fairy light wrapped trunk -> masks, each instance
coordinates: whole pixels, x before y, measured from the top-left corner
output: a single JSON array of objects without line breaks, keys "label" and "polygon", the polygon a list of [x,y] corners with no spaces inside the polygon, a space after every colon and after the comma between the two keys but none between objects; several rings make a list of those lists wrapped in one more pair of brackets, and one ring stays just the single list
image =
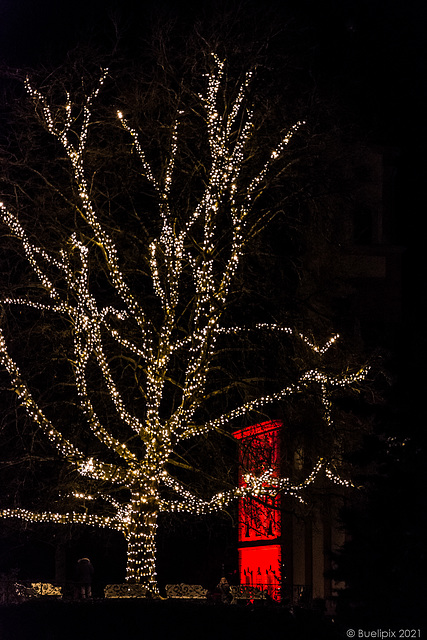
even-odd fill
[{"label": "fairy light wrapped trunk", "polygon": [[[76,523],[119,530],[128,540],[127,580],[145,584],[151,593],[157,594],[156,561],[156,535],[158,515],[163,512],[186,512],[201,515],[224,509],[231,501],[254,494],[274,497],[281,493],[299,497],[323,470],[331,481],[350,485],[340,479],[329,459],[321,458],[306,479],[297,485],[267,469],[261,479],[249,472],[244,484],[205,496],[180,479],[179,447],[212,433],[229,433],[238,418],[316,386],[320,391],[326,426],[332,425],[331,399],[335,390],[359,382],[367,371],[328,375],[321,361],[337,341],[337,335],[320,346],[298,331],[278,325],[237,326],[230,322],[229,303],[247,244],[270,218],[270,212],[257,213],[257,201],[278,174],[284,175],[283,156],[302,123],[297,123],[280,135],[273,150],[260,150],[254,167],[249,161],[253,154],[254,114],[246,94],[254,73],[248,72],[237,88],[227,86],[226,63],[213,54],[209,58],[204,91],[198,94],[198,114],[180,102],[170,127],[169,147],[161,165],[151,162],[141,143],[139,131],[123,108],[117,111],[117,124],[141,175],[141,186],[150,189],[157,204],[157,229],[144,246],[145,281],[150,280],[150,301],[132,287],[123,270],[126,254],[121,255],[109,224],[105,222],[108,212],[101,210],[92,194],[96,176],[86,167],[97,98],[109,74],[104,69],[94,89],[86,93],[83,104],[76,104],[68,93],[61,105],[50,104],[46,96],[27,79],[27,91],[46,130],[54,138],[59,156],[69,163],[76,200],[63,199],[76,221],[74,230],[58,250],[41,245],[21,221],[11,202],[0,203],[0,219],[18,241],[35,277],[25,296],[3,298],[4,307],[22,307],[67,320],[72,347],[68,357],[82,423],[107,456],[89,454],[57,425],[31,390],[9,350],[6,331],[0,331],[1,362],[24,409],[75,474],[77,488],[66,497],[73,506],[68,510],[37,512],[20,508],[2,508],[0,517],[61,524]],[[213,396],[229,393],[225,384],[212,389],[216,360],[224,345],[247,332],[273,332],[294,337],[317,359],[319,367],[301,372],[296,381],[270,393],[256,396],[206,420],[203,409]],[[186,210],[176,201],[175,184],[186,169],[180,165],[180,133],[183,126],[199,126],[208,160]],[[142,373],[134,388],[145,408],[136,410],[128,402],[117,361],[125,368],[131,359]],[[95,368],[101,376],[114,420],[99,411],[89,373]],[[111,295],[108,304],[92,284],[91,270],[96,263],[106,276]],[[94,505],[94,513],[81,508],[82,501]]]}]

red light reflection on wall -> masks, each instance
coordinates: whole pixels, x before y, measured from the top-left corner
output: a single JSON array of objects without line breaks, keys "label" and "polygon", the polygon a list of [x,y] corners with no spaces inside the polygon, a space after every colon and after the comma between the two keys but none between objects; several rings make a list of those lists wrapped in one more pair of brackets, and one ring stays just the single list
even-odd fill
[{"label": "red light reflection on wall", "polygon": [[[279,544],[272,544],[262,545],[264,541],[272,542],[281,536],[280,498],[260,496],[240,499],[239,504],[239,526],[238,530],[239,550],[239,566],[241,583],[253,586],[263,585],[274,598],[279,599],[278,588],[280,581],[280,571],[281,549]],[[246,486],[245,476],[248,472],[259,477],[264,471],[271,470],[274,476],[279,476],[280,470],[280,431],[282,427],[282,423],[278,421],[269,421],[234,432],[234,437],[240,441],[239,462],[239,486]]]}]

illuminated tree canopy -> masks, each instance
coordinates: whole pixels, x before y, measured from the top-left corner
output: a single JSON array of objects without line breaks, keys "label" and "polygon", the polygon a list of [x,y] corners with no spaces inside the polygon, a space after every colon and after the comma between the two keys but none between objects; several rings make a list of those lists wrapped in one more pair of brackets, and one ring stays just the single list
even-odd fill
[{"label": "illuminated tree canopy", "polygon": [[[40,522],[77,523],[119,530],[128,542],[127,580],[144,583],[152,593],[157,593],[156,568],[156,527],[160,512],[188,512],[200,515],[220,510],[243,495],[276,495],[281,492],[303,500],[304,491],[322,472],[333,482],[345,485],[331,461],[322,456],[301,483],[273,475],[267,468],[259,478],[248,474],[245,487],[231,486],[206,496],[183,480],[179,470],[189,468],[182,456],[183,444],[216,435],[227,437],[245,415],[317,387],[320,391],[324,424],[333,429],[332,398],[335,391],[364,379],[366,370],[328,373],[322,362],[337,345],[337,334],[321,345],[294,328],[268,323],[234,323],[231,301],[242,276],[243,259],[251,240],[272,217],[266,194],[276,178],[286,182],[287,150],[297,143],[302,122],[295,122],[286,132],[278,132],[276,144],[269,150],[254,147],[257,117],[249,98],[254,72],[248,71],[239,85],[228,83],[227,62],[212,54],[206,60],[207,73],[198,78],[191,106],[177,100],[173,122],[165,124],[169,143],[165,153],[156,155],[145,148],[137,118],[124,107],[110,109],[115,118],[111,155],[119,138],[141,187],[141,201],[135,203],[139,220],[155,215],[155,222],[139,239],[143,252],[125,251],[126,231],[108,207],[108,198],[95,197],[96,172],[91,164],[102,121],[96,106],[109,81],[108,69],[102,70],[94,88],[85,91],[84,101],[75,99],[71,92],[49,98],[28,79],[25,87],[47,134],[55,141],[59,159],[69,167],[69,191],[58,189],[46,175],[43,179],[68,215],[68,225],[75,228],[65,240],[47,236],[42,245],[11,200],[0,204],[1,218],[31,268],[22,293],[2,299],[5,314],[17,308],[62,320],[61,330],[69,336],[63,347],[78,406],[78,426],[63,429],[63,421],[37,398],[14,356],[6,326],[0,331],[1,362],[24,409],[75,475],[75,489],[68,497],[75,505],[71,511],[37,511],[3,506],[0,516]],[[316,358],[320,366],[302,371],[297,380],[239,401],[221,372],[220,361],[231,342],[237,348],[243,335],[273,333],[278,337],[291,336]],[[203,145],[203,156],[199,155],[198,142],[189,154],[194,129]],[[84,444],[83,429],[97,442],[97,449]],[[43,210],[37,210],[37,220],[43,220]],[[108,147],[108,133],[101,141]]]}]

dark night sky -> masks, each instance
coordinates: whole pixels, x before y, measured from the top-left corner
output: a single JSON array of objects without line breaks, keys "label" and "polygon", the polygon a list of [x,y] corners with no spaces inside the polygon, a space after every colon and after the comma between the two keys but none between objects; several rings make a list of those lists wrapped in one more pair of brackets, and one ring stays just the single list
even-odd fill
[{"label": "dark night sky", "polygon": [[[427,129],[424,123],[424,109],[427,100],[426,83],[427,60],[426,53],[426,28],[427,10],[424,0],[290,0],[283,2],[268,0],[261,4],[273,22],[277,16],[285,20],[291,29],[297,29],[312,50],[320,82],[336,84],[353,108],[366,118],[375,121],[375,125],[389,143],[410,146],[410,138]],[[146,34],[152,17],[171,16],[179,19],[211,14],[220,4],[228,7],[231,3],[212,0],[197,3],[198,9],[194,10],[191,0],[151,0],[132,3],[128,0],[76,0],[71,3],[60,3],[55,0],[0,0],[0,60],[12,66],[30,66],[38,62],[51,60],[59,64],[69,50],[83,40],[94,42],[102,40],[104,46],[108,49],[115,37],[114,21],[135,40]],[[242,2],[243,6],[251,7],[251,2]]]},{"label": "dark night sky", "polygon": [[[417,181],[423,181],[425,166],[421,168],[414,154],[422,149],[421,141],[426,132],[425,109],[427,102],[426,5],[423,0],[294,0],[279,3],[271,0],[262,3],[273,22],[278,14],[293,28],[299,29],[302,38],[306,38],[316,65],[319,82],[344,97],[350,110],[363,119],[381,141],[400,147],[410,193],[405,194],[405,210],[408,204],[415,217],[410,221],[404,213],[408,235],[417,230]],[[82,40],[101,41],[108,50],[115,37],[112,19],[119,22],[132,38],[137,39],[147,33],[151,17],[168,16],[191,19],[198,13],[208,13],[219,5],[229,6],[230,2],[199,2],[197,12],[189,0],[134,2],[127,0],[76,0],[71,3],[60,3],[55,0],[0,0],[0,61],[15,67],[30,66],[41,61],[60,63],[68,51]]]}]

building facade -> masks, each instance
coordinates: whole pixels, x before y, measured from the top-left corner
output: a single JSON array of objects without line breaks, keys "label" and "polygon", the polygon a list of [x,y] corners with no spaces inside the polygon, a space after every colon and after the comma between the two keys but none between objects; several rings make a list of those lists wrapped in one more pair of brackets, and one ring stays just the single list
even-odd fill
[{"label": "building facade", "polygon": [[[328,206],[332,211],[336,249],[332,255],[327,250],[309,251],[307,273],[315,274],[322,282],[325,273],[331,273],[345,283],[344,292],[346,315],[352,320],[346,327],[360,334],[361,341],[370,347],[393,338],[401,322],[402,288],[402,261],[403,247],[396,243],[397,236],[394,209],[394,194],[396,150],[359,144],[352,146],[344,155],[346,159],[339,168],[339,181],[348,182],[352,187],[348,200],[328,198]],[[273,599],[296,604],[321,599],[332,613],[337,587],[330,575],[333,555],[345,542],[345,533],[339,522],[339,513],[347,497],[345,491],[319,491],[320,498],[308,509],[299,509],[290,498],[246,498],[240,500],[238,536],[239,571],[241,584],[264,587]],[[240,445],[240,485],[245,486],[245,472],[258,476],[269,467],[277,475],[283,475],[282,460],[291,458],[284,449],[282,434],[286,427],[281,421],[276,420],[252,425],[233,433]],[[294,465],[301,464],[295,454]]]}]

